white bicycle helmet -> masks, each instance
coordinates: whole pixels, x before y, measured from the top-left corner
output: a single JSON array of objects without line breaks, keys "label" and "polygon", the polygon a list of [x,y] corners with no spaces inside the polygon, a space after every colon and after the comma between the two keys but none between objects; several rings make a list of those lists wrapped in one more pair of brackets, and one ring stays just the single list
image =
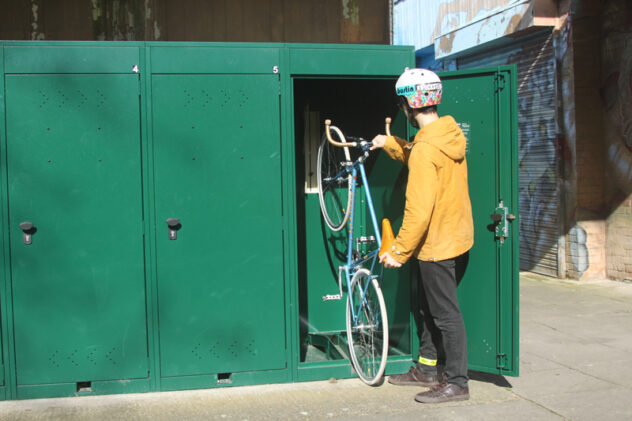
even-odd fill
[{"label": "white bicycle helmet", "polygon": [[433,72],[427,69],[416,68],[412,69],[406,69],[402,75],[398,79],[396,83],[396,92],[398,96],[405,97],[410,107],[414,109],[440,104],[442,97],[442,84],[440,78]]}]

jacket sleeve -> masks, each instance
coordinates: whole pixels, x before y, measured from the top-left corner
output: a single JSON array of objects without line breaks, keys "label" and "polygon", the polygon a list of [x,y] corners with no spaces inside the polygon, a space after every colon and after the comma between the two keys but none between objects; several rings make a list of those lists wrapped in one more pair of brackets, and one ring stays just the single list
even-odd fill
[{"label": "jacket sleeve", "polygon": [[411,152],[408,164],[409,170],[408,181],[406,191],[406,198],[403,222],[393,245],[391,256],[400,263],[405,263],[416,250],[427,234],[431,216],[434,209],[438,183],[437,170],[432,158],[431,146],[419,144]]},{"label": "jacket sleeve", "polygon": [[392,136],[388,136],[383,148],[386,153],[393,159],[403,163],[407,164],[409,157],[410,153],[410,149],[404,147],[409,143],[402,139]]}]

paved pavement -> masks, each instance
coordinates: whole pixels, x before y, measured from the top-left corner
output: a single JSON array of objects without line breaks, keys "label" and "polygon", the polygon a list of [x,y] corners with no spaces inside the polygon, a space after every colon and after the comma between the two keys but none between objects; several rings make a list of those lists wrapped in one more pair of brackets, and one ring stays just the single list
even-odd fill
[{"label": "paved pavement", "polygon": [[392,421],[429,419],[442,420],[632,420],[632,284],[605,280],[588,282],[562,281],[525,273],[521,277],[520,378],[475,376],[470,383],[471,399],[464,402],[430,405],[418,404],[412,399],[420,389],[408,387],[396,387],[387,383],[380,387],[369,387],[354,379],[347,380],[174,392],[0,402],[0,420],[307,420],[386,420]]}]

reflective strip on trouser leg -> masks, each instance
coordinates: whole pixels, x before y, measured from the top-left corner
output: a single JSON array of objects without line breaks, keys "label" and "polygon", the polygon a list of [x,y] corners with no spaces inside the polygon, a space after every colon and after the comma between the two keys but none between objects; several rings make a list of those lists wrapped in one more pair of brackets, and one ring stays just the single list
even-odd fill
[{"label": "reflective strip on trouser leg", "polygon": [[434,360],[427,359],[421,356],[419,356],[419,360],[418,358],[419,363],[429,366],[435,366],[437,365],[437,361],[436,359]]}]

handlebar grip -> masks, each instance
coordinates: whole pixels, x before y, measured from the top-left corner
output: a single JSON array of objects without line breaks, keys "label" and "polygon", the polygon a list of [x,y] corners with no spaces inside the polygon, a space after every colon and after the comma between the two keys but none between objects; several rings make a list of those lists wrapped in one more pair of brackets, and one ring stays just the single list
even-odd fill
[{"label": "handlebar grip", "polygon": [[390,131],[390,127],[391,121],[392,121],[390,117],[386,117],[385,122],[385,131],[387,136],[392,136],[391,132]]}]

